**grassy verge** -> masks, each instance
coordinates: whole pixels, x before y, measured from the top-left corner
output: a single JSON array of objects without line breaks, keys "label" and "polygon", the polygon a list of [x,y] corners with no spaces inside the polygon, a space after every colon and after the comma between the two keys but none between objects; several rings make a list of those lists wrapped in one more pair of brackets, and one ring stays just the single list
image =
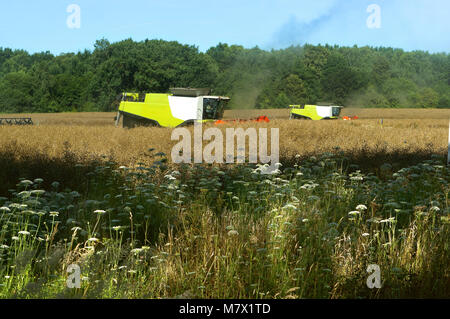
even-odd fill
[{"label": "grassy verge", "polygon": [[[169,169],[164,154],[153,154],[153,165],[128,168],[109,161],[86,173],[88,178],[83,192],[72,190],[57,182],[46,184],[42,179],[20,180],[8,196],[0,198],[0,296],[6,298],[323,298],[429,298],[450,296],[449,245],[449,193],[450,169],[437,157],[397,171],[387,164],[380,167],[379,175],[362,173],[356,165],[344,166],[342,157],[329,153],[292,163],[291,167],[280,167],[277,175],[261,175],[257,167],[247,165],[217,166],[179,166],[177,170]],[[366,284],[369,264],[380,265],[382,289],[369,289]],[[71,289],[66,286],[67,268],[72,264],[80,265],[82,287]],[[82,166],[74,175],[86,176]]]}]

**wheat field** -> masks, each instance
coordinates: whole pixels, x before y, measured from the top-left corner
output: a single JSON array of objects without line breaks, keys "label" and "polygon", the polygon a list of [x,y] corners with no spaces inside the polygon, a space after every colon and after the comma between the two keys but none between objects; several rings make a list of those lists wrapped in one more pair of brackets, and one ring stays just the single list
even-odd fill
[{"label": "wheat field", "polygon": [[[257,123],[249,122],[237,124],[226,124],[218,126],[225,134],[225,128],[234,127],[251,128],[279,128],[280,136],[280,157],[286,159],[298,155],[310,155],[323,152],[332,151],[337,148],[349,153],[356,153],[362,149],[379,152],[383,149],[386,153],[405,152],[417,152],[428,151],[441,154],[445,153],[447,146],[448,120],[385,120],[382,126],[378,120],[339,121],[314,122],[304,121],[273,120],[269,123]],[[119,162],[124,165],[133,165],[146,150],[152,147],[169,155],[172,147],[178,141],[171,141],[171,128],[144,128],[126,129],[103,125],[88,126],[84,125],[72,125],[54,124],[24,127],[0,127],[0,152],[14,151],[15,156],[19,158],[28,152],[44,154],[50,158],[57,158],[63,156],[65,151],[69,151],[87,159],[94,157],[106,156]],[[205,124],[204,128],[213,127]]]},{"label": "wheat field", "polygon": [[[303,156],[332,151],[338,148],[348,154],[356,154],[360,151],[391,154],[396,153],[407,153],[411,154],[424,152],[440,154],[444,154],[447,147],[448,121],[450,117],[450,110],[411,110],[411,119],[401,117],[410,111],[398,109],[390,110],[348,109],[346,115],[358,115],[360,119],[352,121],[302,121],[286,119],[286,110],[255,110],[227,111],[225,118],[230,119],[239,118],[244,119],[253,118],[263,114],[271,119],[270,123],[245,122],[237,124],[232,122],[216,126],[224,131],[228,127],[243,128],[256,127],[279,128],[280,138],[280,157],[285,160],[297,155]],[[24,114],[20,116],[31,116],[36,125],[24,127],[20,126],[0,126],[0,153],[13,152],[18,159],[27,153],[39,153],[50,158],[60,158],[69,152],[77,155],[78,158],[89,160],[93,158],[107,157],[125,165],[133,165],[140,161],[143,153],[150,148],[169,154],[176,141],[171,141],[171,128],[144,128],[126,129],[114,126],[114,113],[63,113],[59,114]],[[204,125],[205,129],[214,125]],[[385,115],[382,122],[381,115]]]},{"label": "wheat field", "polygon": [[[212,124],[204,125],[204,129],[211,127],[220,127],[225,137],[225,129],[230,127],[255,128],[279,128],[280,161],[288,165],[296,158],[304,158],[326,152],[342,152],[349,157],[351,162],[374,169],[386,162],[398,168],[407,164],[416,163],[434,154],[445,156],[447,149],[448,120],[450,116],[450,110],[438,109],[344,109],[346,115],[358,115],[360,119],[352,121],[310,121],[288,120],[288,109],[274,110],[228,110],[224,117],[228,119],[249,119],[265,114],[272,120],[268,123],[245,122],[241,123],[228,123],[216,126]],[[30,178],[41,177],[43,171],[48,179],[59,179],[65,182],[69,181],[75,164],[89,165],[97,161],[110,160],[126,166],[135,166],[139,163],[149,163],[152,159],[145,155],[150,148],[165,153],[171,163],[171,149],[179,141],[171,140],[172,129],[149,127],[126,129],[114,126],[114,113],[62,113],[58,114],[24,114],[11,116],[32,117],[35,126],[0,126],[0,164],[8,169],[0,172],[0,176],[6,181],[1,188],[5,192],[19,177]],[[412,119],[400,118],[409,114]]]}]

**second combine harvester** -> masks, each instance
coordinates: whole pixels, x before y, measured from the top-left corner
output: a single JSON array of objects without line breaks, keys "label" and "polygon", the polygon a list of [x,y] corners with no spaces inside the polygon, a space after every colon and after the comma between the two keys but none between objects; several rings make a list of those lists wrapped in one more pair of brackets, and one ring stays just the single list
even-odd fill
[{"label": "second combine harvester", "polygon": [[319,102],[318,105],[290,105],[291,110],[290,113],[290,119],[300,119],[315,120],[338,119],[342,108],[342,106],[333,105],[332,103]]}]

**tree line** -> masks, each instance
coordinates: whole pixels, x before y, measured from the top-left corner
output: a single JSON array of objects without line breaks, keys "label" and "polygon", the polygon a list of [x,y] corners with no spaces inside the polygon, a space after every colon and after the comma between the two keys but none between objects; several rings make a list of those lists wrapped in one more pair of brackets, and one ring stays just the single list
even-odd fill
[{"label": "tree line", "polygon": [[116,97],[122,92],[146,92],[161,93],[168,92],[170,87],[212,87],[213,94],[231,96],[230,108],[279,108],[294,104],[314,103],[327,100],[345,106],[366,107],[450,107],[450,55],[446,53],[431,54],[423,51],[406,52],[401,49],[365,47],[345,47],[325,45],[306,45],[268,51],[257,47],[248,49],[238,45],[219,44],[202,53],[196,46],[184,45],[175,41],[151,40],[136,42],[130,39],[114,43],[104,39],[96,41],[92,51],[54,55],[49,52],[30,54],[23,50],[0,48],[0,112],[7,113],[34,112],[111,111],[117,110]]}]

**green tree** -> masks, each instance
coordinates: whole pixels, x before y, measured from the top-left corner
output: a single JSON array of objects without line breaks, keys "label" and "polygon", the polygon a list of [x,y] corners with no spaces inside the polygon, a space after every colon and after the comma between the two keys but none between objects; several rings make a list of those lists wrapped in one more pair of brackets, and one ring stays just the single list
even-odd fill
[{"label": "green tree", "polygon": [[439,102],[439,96],[436,91],[435,91],[431,88],[426,88],[424,89],[423,89],[420,96],[419,105],[420,106],[425,108],[430,107],[437,107]]},{"label": "green tree", "polygon": [[374,60],[372,68],[372,72],[371,75],[372,79],[372,83],[373,83],[379,87],[382,86],[385,81],[389,78],[390,78],[390,67],[389,62],[387,58],[383,56],[377,56]]},{"label": "green tree", "polygon": [[273,107],[276,108],[282,108],[287,107],[291,104],[290,100],[284,92],[280,92],[277,96],[274,102]]},{"label": "green tree", "polygon": [[32,76],[22,71],[9,73],[2,78],[0,82],[0,112],[15,112],[19,113],[24,112],[31,112],[34,110],[36,99],[34,94],[35,90],[35,81]]},{"label": "green tree", "polygon": [[347,59],[341,53],[332,53],[329,57],[325,65],[321,80],[321,82],[324,94],[324,98],[340,105],[345,104],[346,99],[350,96],[350,93],[360,89],[365,86],[366,79],[363,74],[350,66]]}]

